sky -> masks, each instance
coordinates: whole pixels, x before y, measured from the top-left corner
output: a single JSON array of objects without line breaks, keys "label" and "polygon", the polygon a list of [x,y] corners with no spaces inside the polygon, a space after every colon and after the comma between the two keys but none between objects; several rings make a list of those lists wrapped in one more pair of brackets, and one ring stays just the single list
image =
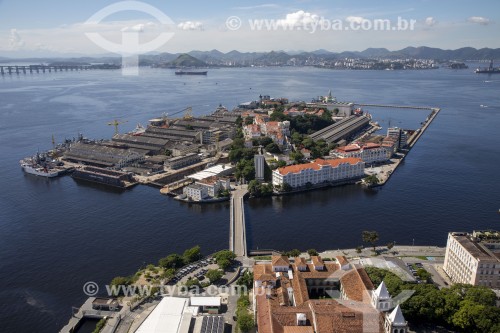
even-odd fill
[{"label": "sky", "polygon": [[397,50],[410,46],[424,46],[454,49],[470,46],[477,48],[499,48],[500,1],[484,0],[389,0],[385,1],[361,0],[354,1],[338,0],[197,1],[185,0],[181,1],[159,0],[131,1],[87,0],[0,0],[0,57],[64,56],[159,52],[175,53],[196,50],[206,51],[216,49],[223,52],[235,50],[244,52],[289,51],[312,51],[320,49],[337,52],[346,51],[361,51],[370,47],[377,47]]}]

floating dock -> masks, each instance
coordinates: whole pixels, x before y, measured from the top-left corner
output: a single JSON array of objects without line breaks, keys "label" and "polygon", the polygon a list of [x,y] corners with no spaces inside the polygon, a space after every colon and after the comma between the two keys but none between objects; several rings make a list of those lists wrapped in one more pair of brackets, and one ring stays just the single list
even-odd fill
[{"label": "floating dock", "polygon": [[132,173],[129,173],[101,168],[93,167],[84,167],[82,168],[78,168],[73,172],[72,177],[75,179],[87,181],[111,186],[124,189],[127,189],[138,184],[133,177]]}]

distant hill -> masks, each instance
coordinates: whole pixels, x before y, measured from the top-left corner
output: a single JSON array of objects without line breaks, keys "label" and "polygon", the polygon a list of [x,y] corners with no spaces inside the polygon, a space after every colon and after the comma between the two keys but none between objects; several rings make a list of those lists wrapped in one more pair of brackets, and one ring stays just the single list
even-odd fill
[{"label": "distant hill", "polygon": [[180,54],[176,59],[165,64],[166,67],[206,67],[207,65],[208,64],[188,54]]},{"label": "distant hill", "polygon": [[[369,48],[363,51],[355,51],[333,52],[323,49],[310,52],[297,51],[291,52],[280,51],[262,52],[240,52],[235,50],[225,53],[216,50],[206,51],[192,51],[188,53],[178,53],[144,54],[139,57],[141,66],[171,67],[208,67],[213,66],[217,67],[232,66],[287,66],[317,65],[327,61],[333,61],[337,59],[351,58],[374,59],[431,59],[441,61],[455,60],[459,61],[474,60],[488,60],[492,59],[496,62],[500,62],[500,48],[495,49],[487,48],[477,49],[470,47],[466,47],[454,50],[447,50],[422,46],[420,47],[408,47],[400,50],[392,51],[382,48]],[[61,56],[52,58],[47,57],[39,58],[9,58],[2,54],[1,62],[17,61],[21,60],[25,62],[40,63],[47,63],[61,61],[75,63],[110,63],[121,64],[121,58],[105,56],[87,57],[73,57],[69,56],[65,58]]]}]

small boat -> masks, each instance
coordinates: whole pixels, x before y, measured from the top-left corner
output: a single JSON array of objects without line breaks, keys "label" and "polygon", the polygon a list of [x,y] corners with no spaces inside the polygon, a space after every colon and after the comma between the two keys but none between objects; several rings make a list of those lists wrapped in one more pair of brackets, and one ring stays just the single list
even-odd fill
[{"label": "small boat", "polygon": [[186,71],[180,70],[175,72],[175,75],[207,75],[208,72],[206,71]]}]

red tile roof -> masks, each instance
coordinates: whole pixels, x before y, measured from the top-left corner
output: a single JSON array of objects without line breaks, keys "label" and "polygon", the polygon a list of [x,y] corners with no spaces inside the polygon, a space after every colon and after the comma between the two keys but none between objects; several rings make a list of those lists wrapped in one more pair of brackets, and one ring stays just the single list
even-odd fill
[{"label": "red tile roof", "polygon": [[290,263],[288,257],[284,256],[279,256],[273,255],[272,258],[272,266],[289,266]]},{"label": "red tile roof", "polygon": [[358,158],[345,158],[343,159],[333,159],[327,160],[321,159],[317,159],[314,161],[309,163],[294,165],[283,167],[278,169],[278,172],[282,175],[286,175],[290,173],[298,173],[304,170],[309,170],[311,169],[316,171],[321,169],[321,166],[328,166],[335,168],[342,164],[348,164],[355,165],[363,161]]}]

